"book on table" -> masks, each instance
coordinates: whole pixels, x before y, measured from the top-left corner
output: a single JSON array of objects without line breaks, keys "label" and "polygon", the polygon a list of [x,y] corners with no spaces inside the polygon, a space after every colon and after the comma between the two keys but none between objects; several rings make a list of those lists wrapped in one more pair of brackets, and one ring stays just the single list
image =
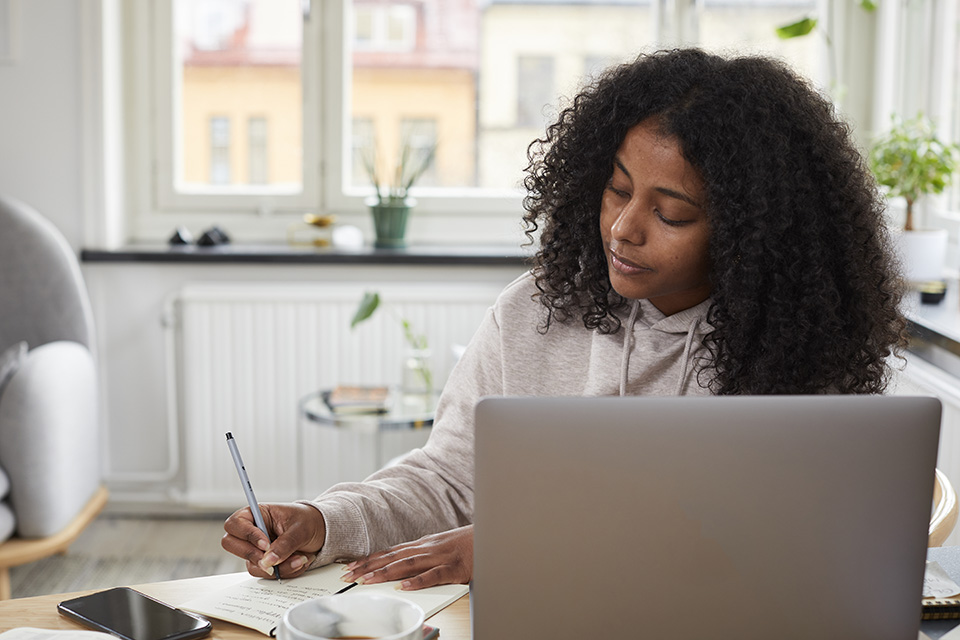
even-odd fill
[{"label": "book on table", "polygon": [[384,413],[388,410],[389,390],[387,386],[358,386],[340,385],[331,390],[324,399],[331,412],[338,414],[373,414]]}]

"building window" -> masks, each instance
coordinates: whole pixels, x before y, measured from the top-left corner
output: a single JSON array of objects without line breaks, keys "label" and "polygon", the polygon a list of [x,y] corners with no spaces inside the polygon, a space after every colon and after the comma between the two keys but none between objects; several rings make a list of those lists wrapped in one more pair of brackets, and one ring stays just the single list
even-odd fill
[{"label": "building window", "polygon": [[253,184],[267,184],[269,176],[268,171],[268,140],[267,119],[263,117],[250,117],[248,121],[248,183]]},{"label": "building window", "polygon": [[[205,207],[209,203],[228,209],[258,198],[297,197],[304,192],[304,165],[311,151],[304,146],[303,21],[299,0],[159,0],[154,18],[169,25],[169,55],[156,51],[159,72],[154,93],[161,108],[157,126],[156,148],[163,177],[170,176],[170,181],[157,185],[161,208]],[[239,130],[229,158],[224,155],[222,137],[229,137],[229,124],[212,124],[227,113]],[[204,122],[211,122],[211,144],[209,162],[200,132]],[[271,122],[269,146],[267,142],[267,121]],[[301,197],[297,205],[308,204]]]},{"label": "building window", "polygon": [[547,4],[534,0],[323,0],[154,0],[114,4],[132,55],[122,60],[126,104],[135,107],[125,118],[131,130],[145,133],[131,137],[129,155],[136,158],[137,179],[125,181],[137,215],[152,219],[129,227],[166,235],[172,215],[219,212],[272,231],[265,210],[295,214],[307,210],[363,214],[370,186],[358,154],[375,130],[379,156],[391,162],[414,123],[430,132],[416,139],[436,144],[435,165],[415,189],[419,209],[441,215],[518,215],[527,147],[570,96],[605,66],[634,59],[640,52],[675,44],[664,27],[676,6],[699,17],[689,41],[728,52],[733,41],[742,52],[762,51],[788,57],[800,69],[818,69],[815,36],[780,45],[773,28],[808,11],[814,0],[755,0],[733,3],[712,0],[640,1],[584,0]]},{"label": "building window", "polygon": [[417,29],[417,15],[415,7],[406,3],[379,4],[373,5],[359,2],[354,5],[354,16],[353,43],[355,51],[409,51],[415,48]]},{"label": "building window", "polygon": [[230,142],[230,120],[225,117],[211,117],[210,122],[210,165],[209,180],[211,185],[226,185],[231,183]]}]

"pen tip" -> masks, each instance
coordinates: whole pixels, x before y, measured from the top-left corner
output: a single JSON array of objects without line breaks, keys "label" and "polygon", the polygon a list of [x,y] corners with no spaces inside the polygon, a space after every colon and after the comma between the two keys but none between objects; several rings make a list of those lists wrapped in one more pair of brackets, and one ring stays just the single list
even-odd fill
[{"label": "pen tip", "polygon": [[233,439],[232,432],[226,432],[226,439]]}]

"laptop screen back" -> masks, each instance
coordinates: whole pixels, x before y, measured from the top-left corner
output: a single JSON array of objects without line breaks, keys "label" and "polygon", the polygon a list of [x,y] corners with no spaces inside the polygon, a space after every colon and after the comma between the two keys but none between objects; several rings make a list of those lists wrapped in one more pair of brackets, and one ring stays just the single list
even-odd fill
[{"label": "laptop screen back", "polygon": [[486,398],[477,405],[475,548],[472,606],[474,639],[615,637],[744,639],[755,638],[869,638],[873,640],[916,638],[921,614],[921,593],[940,424],[940,402],[932,398],[857,396],[630,398]]}]

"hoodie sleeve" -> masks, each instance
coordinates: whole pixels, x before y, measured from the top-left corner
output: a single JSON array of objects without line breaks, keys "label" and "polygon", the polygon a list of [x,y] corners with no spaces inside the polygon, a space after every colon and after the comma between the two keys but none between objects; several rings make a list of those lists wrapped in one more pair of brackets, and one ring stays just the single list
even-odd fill
[{"label": "hoodie sleeve", "polygon": [[489,310],[465,352],[453,370],[439,400],[433,427],[428,441],[422,449],[413,450],[397,463],[374,474],[362,482],[337,484],[312,501],[304,501],[320,511],[326,523],[326,541],[312,567],[336,561],[361,557],[378,550],[430,534],[470,524],[473,520],[474,430],[474,413],[476,402],[485,395],[501,395],[503,390],[500,331],[495,308]]}]

